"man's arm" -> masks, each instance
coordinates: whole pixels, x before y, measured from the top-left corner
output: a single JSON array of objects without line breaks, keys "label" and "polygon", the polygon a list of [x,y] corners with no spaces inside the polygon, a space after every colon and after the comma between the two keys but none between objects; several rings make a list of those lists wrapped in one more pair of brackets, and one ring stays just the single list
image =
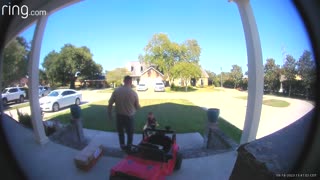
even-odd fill
[{"label": "man's arm", "polygon": [[139,99],[137,93],[136,95],[136,99],[134,104],[136,109],[136,110],[140,109]]},{"label": "man's arm", "polygon": [[109,102],[108,107],[108,115],[109,119],[112,119],[112,107],[115,101],[114,98],[114,92],[111,97],[111,99],[110,97],[108,104]]}]

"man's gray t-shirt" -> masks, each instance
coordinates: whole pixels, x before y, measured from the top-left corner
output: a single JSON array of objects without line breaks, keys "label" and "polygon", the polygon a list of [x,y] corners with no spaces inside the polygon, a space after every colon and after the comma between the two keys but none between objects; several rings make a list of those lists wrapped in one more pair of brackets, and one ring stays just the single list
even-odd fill
[{"label": "man's gray t-shirt", "polygon": [[137,107],[139,103],[138,102],[138,94],[129,87],[123,86],[118,88],[113,92],[113,93],[109,101],[109,105],[110,104],[116,103],[115,104],[116,113],[119,114],[123,115],[132,116],[134,115],[138,107]]}]

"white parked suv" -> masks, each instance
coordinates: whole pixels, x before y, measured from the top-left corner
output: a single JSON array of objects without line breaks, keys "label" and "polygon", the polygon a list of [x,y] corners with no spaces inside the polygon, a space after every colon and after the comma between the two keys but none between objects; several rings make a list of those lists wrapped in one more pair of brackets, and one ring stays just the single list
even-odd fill
[{"label": "white parked suv", "polygon": [[51,111],[55,112],[59,110],[60,110],[60,108],[66,107],[74,104],[81,105],[82,95],[80,92],[70,89],[58,89],[60,90],[55,90],[51,91],[48,95],[39,99],[40,107],[42,111]]},{"label": "white parked suv", "polygon": [[156,82],[154,87],[154,91],[157,92],[164,92],[165,91],[165,87],[163,82]]},{"label": "white parked suv", "polygon": [[51,90],[50,87],[46,86],[39,86],[39,97],[41,97],[45,96],[49,94]]},{"label": "white parked suv", "polygon": [[139,85],[137,87],[137,91],[144,91],[148,90],[148,88],[146,84],[144,83],[139,83]]},{"label": "white parked suv", "polygon": [[2,101],[5,106],[8,102],[12,102],[13,101],[22,103],[26,97],[26,94],[24,90],[18,87],[7,87],[9,88],[5,88],[2,92]]}]

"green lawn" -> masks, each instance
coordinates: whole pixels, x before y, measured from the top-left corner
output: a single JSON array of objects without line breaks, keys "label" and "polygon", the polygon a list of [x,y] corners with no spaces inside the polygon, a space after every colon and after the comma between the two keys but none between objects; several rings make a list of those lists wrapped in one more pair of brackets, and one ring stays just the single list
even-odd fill
[{"label": "green lawn", "polygon": [[[214,87],[214,86],[199,87],[195,87],[189,86],[187,90],[188,90],[187,92],[211,92],[215,92],[224,91],[223,89]],[[166,87],[166,92],[174,93],[175,92],[185,92],[187,91],[185,91],[185,87],[175,86],[172,90],[170,87]]]},{"label": "green lawn", "polygon": [[[140,103],[142,107],[135,115],[135,133],[141,133],[146,120],[147,115],[150,111],[154,113],[157,120],[159,124],[159,128],[164,128],[165,126],[169,126],[178,133],[198,132],[202,134],[204,133],[205,128],[207,120],[207,116],[206,111],[199,107],[193,105],[190,101],[181,99],[141,99]],[[82,109],[83,124],[85,128],[92,129],[107,131],[115,131],[115,116],[111,121],[107,116],[107,110],[106,101],[99,101],[91,104],[85,105],[81,107]],[[226,121],[220,118],[219,126],[226,134],[238,142],[240,141],[241,131]],[[55,118],[59,119],[62,123],[69,123],[70,119],[70,111],[68,110],[49,118]]]},{"label": "green lawn", "polygon": [[242,136],[242,130],[239,129],[235,126],[231,124],[224,119],[220,117],[219,116],[218,124],[221,131],[222,131],[228,136],[232,139],[239,144],[240,144],[241,134]]},{"label": "green lawn", "polygon": [[275,107],[287,107],[291,104],[286,101],[273,99],[267,99],[269,100],[264,100],[263,103],[265,105]]},{"label": "green lawn", "polygon": [[[267,100],[263,100],[263,103],[261,104],[274,107],[287,107],[291,104],[286,101],[274,99],[269,99]],[[237,96],[234,98],[240,99],[247,100],[248,97],[246,96]]]}]

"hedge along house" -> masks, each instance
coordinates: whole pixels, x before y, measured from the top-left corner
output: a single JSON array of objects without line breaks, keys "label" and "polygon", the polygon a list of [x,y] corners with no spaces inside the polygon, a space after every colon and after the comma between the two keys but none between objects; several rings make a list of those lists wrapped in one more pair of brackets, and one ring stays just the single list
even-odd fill
[{"label": "hedge along house", "polygon": [[[32,24],[36,22],[36,27],[33,38],[29,60],[28,69],[30,80],[29,92],[33,131],[35,137],[35,141],[40,144],[44,144],[49,141],[45,134],[42,122],[42,118],[40,113],[38,97],[39,75],[39,66],[41,45],[46,25],[49,15],[63,8],[81,1],[79,0],[46,0],[42,1],[32,0],[27,0],[22,3],[26,5],[31,9],[44,10],[48,13],[42,16],[31,16],[26,19],[23,19],[18,16],[12,16],[10,21],[0,27],[6,30],[6,38],[4,42],[4,46],[6,45],[20,33]],[[255,140],[256,138],[258,128],[260,119],[262,105],[263,87],[263,66],[261,46],[258,30],[249,0],[229,0],[229,2],[235,2],[239,10],[243,26],[245,37],[247,50],[248,64],[248,74],[249,82],[247,107],[245,121],[241,141],[241,145]],[[3,67],[3,47],[2,45],[0,67]],[[1,111],[1,116],[3,116],[3,110],[2,103],[0,103]],[[23,1],[15,1],[16,3],[20,4]],[[2,77],[2,68],[1,71],[0,81]],[[14,2],[10,5],[13,6]],[[0,88],[2,88],[0,82]]]}]

